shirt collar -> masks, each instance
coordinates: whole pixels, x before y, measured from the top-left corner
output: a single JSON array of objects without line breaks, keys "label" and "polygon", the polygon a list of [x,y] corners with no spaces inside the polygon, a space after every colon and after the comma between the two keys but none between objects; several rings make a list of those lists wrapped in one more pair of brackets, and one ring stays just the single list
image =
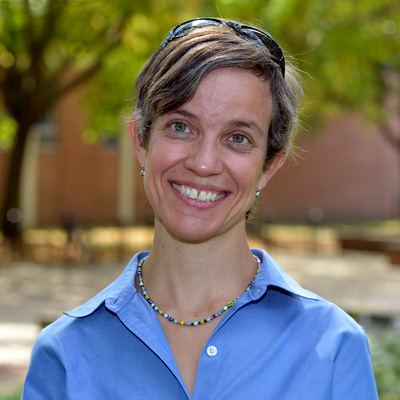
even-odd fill
[{"label": "shirt collar", "polygon": [[[71,311],[64,313],[70,317],[79,318],[85,317],[93,313],[105,303],[109,310],[116,312],[124,306],[137,291],[135,285],[135,276],[138,263],[141,259],[149,254],[149,251],[137,253],[131,260],[121,275],[110,285],[90,300],[82,305]],[[268,287],[272,288],[276,287],[293,294],[305,298],[315,300],[320,299],[315,294],[303,288],[282,269],[265,250],[258,249],[251,250],[261,261],[260,269],[257,275],[252,289],[250,295],[252,300],[257,300],[264,294]]]},{"label": "shirt collar", "polygon": [[141,259],[150,253],[147,251],[138,253],[132,258],[123,272],[116,280],[90,300],[82,305],[69,312],[65,312],[63,313],[71,317],[78,318],[85,317],[93,313],[104,304],[112,311],[116,312],[124,306],[133,295],[133,294],[137,292],[135,285],[135,276],[138,263]]},{"label": "shirt collar", "polygon": [[278,264],[265,250],[257,249],[253,249],[252,251],[261,261],[260,269],[257,275],[253,286],[255,290],[251,290],[251,296],[253,300],[256,300],[262,296],[268,288],[272,288],[274,287],[279,288],[285,291],[301,297],[314,300],[319,300],[319,297],[313,293],[303,288],[281,268]]}]

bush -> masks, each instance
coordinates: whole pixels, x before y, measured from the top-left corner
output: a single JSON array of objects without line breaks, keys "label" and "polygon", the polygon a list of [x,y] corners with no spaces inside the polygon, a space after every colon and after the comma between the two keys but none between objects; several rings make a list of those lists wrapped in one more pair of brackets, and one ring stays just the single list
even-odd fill
[{"label": "bush", "polygon": [[3,400],[19,400],[21,399],[22,391],[21,389],[21,392],[11,395],[0,395],[0,399]]},{"label": "bush", "polygon": [[393,330],[379,333],[370,333],[368,334],[370,345],[372,362],[380,400],[400,400],[400,332]]}]

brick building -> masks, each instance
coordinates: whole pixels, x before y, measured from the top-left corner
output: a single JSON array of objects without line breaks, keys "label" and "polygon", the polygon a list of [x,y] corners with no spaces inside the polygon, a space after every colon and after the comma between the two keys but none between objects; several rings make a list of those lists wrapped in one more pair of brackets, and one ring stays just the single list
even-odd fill
[{"label": "brick building", "polygon": [[307,220],[309,212],[318,209],[322,210],[325,221],[355,221],[398,217],[400,213],[400,152],[386,142],[382,135],[373,127],[367,127],[356,117],[349,116],[343,119],[327,121],[323,132],[312,134],[307,139],[307,134],[303,134],[299,145],[304,151],[298,150],[297,165],[288,167],[270,181],[268,197],[265,201],[264,214],[270,213],[280,219],[303,221]]},{"label": "brick building", "polygon": [[[62,100],[52,118],[38,125],[28,144],[24,168],[24,178],[22,184],[22,221],[24,227],[58,225],[67,217],[73,217],[82,224],[126,224],[147,222],[152,220],[152,211],[145,197],[137,164],[127,133],[127,125],[121,124],[122,135],[120,142],[111,141],[89,145],[83,143],[82,136],[87,118],[79,100],[82,90],[76,90]],[[339,221],[396,217],[399,213],[400,183],[400,154],[388,145],[376,130],[372,128],[365,132],[362,123],[355,118],[348,118],[330,121],[326,124],[324,133],[303,134],[298,153],[297,165],[286,164],[271,181],[262,194],[260,214],[265,220],[305,222],[309,217],[328,221]],[[0,150],[0,193],[4,178],[5,167],[9,152]]]}]

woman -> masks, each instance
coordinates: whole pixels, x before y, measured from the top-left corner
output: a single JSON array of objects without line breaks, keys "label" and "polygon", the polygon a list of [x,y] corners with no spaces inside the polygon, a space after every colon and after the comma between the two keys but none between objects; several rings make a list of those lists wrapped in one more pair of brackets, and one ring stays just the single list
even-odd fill
[{"label": "woman", "polygon": [[268,34],[255,28],[224,20],[203,18],[186,22],[174,28],[150,59],[136,81],[137,107],[130,124],[130,134],[142,171],[146,193],[155,213],[154,243],[151,251],[137,254],[120,277],[92,300],[61,318],[41,333],[36,342],[24,390],[23,399],[297,399],[377,399],[367,340],[362,328],[337,307],[300,287],[262,249],[249,250],[245,232],[246,219],[256,197],[283,163],[290,148],[290,136],[296,121],[300,91],[293,68],[287,66],[281,49]]}]

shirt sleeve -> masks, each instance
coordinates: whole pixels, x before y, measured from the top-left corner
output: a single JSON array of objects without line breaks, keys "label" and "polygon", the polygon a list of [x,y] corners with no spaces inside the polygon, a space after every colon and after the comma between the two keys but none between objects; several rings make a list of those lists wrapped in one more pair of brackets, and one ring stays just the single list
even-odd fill
[{"label": "shirt sleeve", "polygon": [[378,395],[371,362],[370,351],[368,341],[363,328],[357,325],[358,330],[345,331],[341,336],[341,340],[336,357],[334,361],[334,367],[333,386],[334,400],[351,400],[355,399],[372,400],[378,400]]},{"label": "shirt sleeve", "polygon": [[65,392],[63,383],[65,380],[65,373],[62,362],[56,351],[51,339],[42,332],[35,341],[32,351],[30,364],[24,386],[21,400],[45,400],[54,399],[61,400],[65,398]]}]

